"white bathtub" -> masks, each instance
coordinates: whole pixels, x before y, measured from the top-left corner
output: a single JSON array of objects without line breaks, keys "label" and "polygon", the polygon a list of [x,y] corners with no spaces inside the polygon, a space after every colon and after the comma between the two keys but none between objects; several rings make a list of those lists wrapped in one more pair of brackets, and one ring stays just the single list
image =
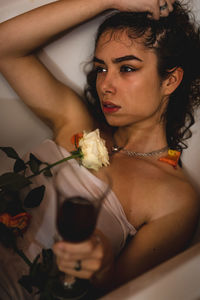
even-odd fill
[{"label": "white bathtub", "polygon": [[[111,299],[158,300],[195,300],[200,299],[200,245],[199,243],[186,251],[131,282],[103,298],[105,300]],[[62,38],[47,47],[40,53],[40,57],[44,63],[48,66],[61,81],[68,82],[79,91],[83,88],[85,82],[82,62],[88,61],[93,50],[94,34],[102,16],[72,31],[69,35]],[[21,102],[18,97],[2,76],[0,76],[0,146],[12,146],[21,154],[26,152],[46,138],[51,136],[51,131],[30,112]],[[193,136],[188,143],[190,148],[184,151],[183,156],[183,164],[197,189],[200,191],[200,175],[200,114],[198,111],[196,117],[197,123],[192,127]],[[1,22],[13,16],[52,1],[48,0],[0,0],[0,20]],[[9,167],[9,162],[6,160],[4,155],[0,152],[0,173]],[[195,12],[200,20],[200,0],[191,1]]]},{"label": "white bathtub", "polygon": [[200,300],[200,242],[186,251],[173,258],[141,276],[136,279],[131,281],[120,288],[100,299],[103,300]]}]

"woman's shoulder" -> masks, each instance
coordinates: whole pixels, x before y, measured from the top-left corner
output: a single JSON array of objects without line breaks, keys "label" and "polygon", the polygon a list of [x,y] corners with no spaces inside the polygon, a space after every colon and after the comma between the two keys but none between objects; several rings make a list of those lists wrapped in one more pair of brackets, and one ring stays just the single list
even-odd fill
[{"label": "woman's shoulder", "polygon": [[198,193],[189,177],[186,174],[183,169],[179,167],[175,168],[171,167],[172,168],[164,167],[162,170],[162,174],[159,186],[156,190],[154,201],[156,201],[157,205],[154,212],[154,217],[159,217],[159,214],[182,213],[189,218],[193,219],[198,217],[200,212],[200,198]]}]

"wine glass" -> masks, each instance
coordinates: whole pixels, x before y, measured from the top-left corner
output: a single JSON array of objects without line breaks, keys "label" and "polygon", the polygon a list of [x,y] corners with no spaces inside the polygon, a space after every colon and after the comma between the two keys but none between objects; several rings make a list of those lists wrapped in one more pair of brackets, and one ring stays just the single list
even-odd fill
[{"label": "wine glass", "polygon": [[[91,236],[94,231],[101,206],[104,198],[106,197],[110,190],[111,182],[110,178],[107,175],[106,180],[108,182],[101,182],[102,184],[101,189],[94,187],[92,192],[88,187],[79,193],[74,194],[76,195],[66,196],[63,190],[58,190],[58,196],[57,219],[57,227],[59,235],[63,240],[74,243],[78,243],[83,241],[87,239]],[[62,279],[61,277],[62,286],[56,294],[57,299],[81,299],[87,294],[89,287],[89,281],[87,280],[75,278],[76,277],[66,274],[62,273]],[[77,181],[81,182],[82,186],[82,179],[77,177]]]}]

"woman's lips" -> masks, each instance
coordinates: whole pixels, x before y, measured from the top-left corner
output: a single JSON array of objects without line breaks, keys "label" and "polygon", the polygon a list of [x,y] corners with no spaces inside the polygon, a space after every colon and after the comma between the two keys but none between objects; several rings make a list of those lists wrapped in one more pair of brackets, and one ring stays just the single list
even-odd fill
[{"label": "woman's lips", "polygon": [[105,101],[107,102],[102,102],[102,109],[104,113],[113,113],[118,111],[121,107],[116,105],[111,102],[109,102]]}]

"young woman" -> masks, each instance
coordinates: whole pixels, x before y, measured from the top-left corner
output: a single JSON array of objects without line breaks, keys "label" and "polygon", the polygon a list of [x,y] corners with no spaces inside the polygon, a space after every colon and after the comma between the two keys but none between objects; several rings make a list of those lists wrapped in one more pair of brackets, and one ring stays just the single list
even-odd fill
[{"label": "young woman", "polygon": [[[106,180],[107,174],[112,178],[112,198],[109,203],[115,207],[111,209],[113,219],[119,216],[118,227],[114,226],[110,233],[102,214],[96,230],[89,240],[76,244],[64,242],[56,243],[53,247],[60,270],[77,277],[90,279],[96,286],[111,289],[139,275],[184,249],[191,239],[199,216],[199,204],[197,195],[180,166],[173,167],[170,163],[163,162],[162,158],[168,156],[168,148],[182,150],[185,145],[183,141],[187,136],[193,120],[192,113],[195,104],[199,104],[199,86],[196,80],[200,78],[198,58],[200,46],[199,35],[189,20],[187,12],[176,2],[168,0],[164,2],[153,0],[101,0],[62,0],[39,8],[1,24],[0,29],[0,68],[2,73],[26,104],[53,129],[55,142],[63,152],[75,150],[70,140],[73,135],[84,130],[89,131],[99,128],[110,154],[110,165],[101,169],[93,174],[93,180]],[[93,17],[108,9],[120,10],[101,25],[98,32],[93,61],[93,68],[88,77],[88,88],[86,92],[89,105],[85,104],[75,92],[54,78],[33,54],[33,50],[47,42],[54,36]],[[66,177],[62,172],[57,179],[58,184]],[[81,269],[77,270],[77,261],[81,262]]]}]

